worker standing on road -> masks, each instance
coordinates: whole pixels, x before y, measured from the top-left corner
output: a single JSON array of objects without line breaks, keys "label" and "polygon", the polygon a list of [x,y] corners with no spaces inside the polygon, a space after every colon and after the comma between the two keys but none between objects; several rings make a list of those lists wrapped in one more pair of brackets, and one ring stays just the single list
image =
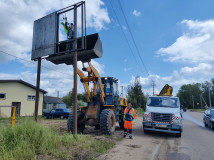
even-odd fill
[{"label": "worker standing on road", "polygon": [[136,118],[137,114],[136,116],[136,111],[135,111],[133,107],[132,109],[132,103],[130,102],[128,102],[128,107],[126,107],[126,109],[124,111],[124,138],[126,137],[129,132],[129,138],[132,139],[132,127],[134,118]]}]

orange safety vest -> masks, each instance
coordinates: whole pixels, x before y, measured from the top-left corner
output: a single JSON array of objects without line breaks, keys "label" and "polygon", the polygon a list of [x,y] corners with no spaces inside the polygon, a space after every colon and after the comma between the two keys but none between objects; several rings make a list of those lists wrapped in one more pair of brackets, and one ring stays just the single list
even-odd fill
[{"label": "orange safety vest", "polygon": [[133,119],[136,118],[137,114],[136,116],[136,110],[135,112],[134,108],[129,108],[127,106],[124,112],[124,121],[129,121],[133,122]]}]

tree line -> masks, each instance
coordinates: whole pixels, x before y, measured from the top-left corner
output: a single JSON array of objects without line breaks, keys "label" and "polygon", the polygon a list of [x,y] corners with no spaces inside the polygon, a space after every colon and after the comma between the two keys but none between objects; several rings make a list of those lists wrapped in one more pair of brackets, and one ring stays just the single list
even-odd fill
[{"label": "tree line", "polygon": [[204,83],[200,83],[186,84],[181,86],[177,94],[178,98],[179,97],[181,105],[185,108],[194,108],[196,109],[201,108],[205,108],[206,104],[209,108],[211,101],[211,105],[214,106],[214,78],[213,78],[209,81],[205,81]]}]

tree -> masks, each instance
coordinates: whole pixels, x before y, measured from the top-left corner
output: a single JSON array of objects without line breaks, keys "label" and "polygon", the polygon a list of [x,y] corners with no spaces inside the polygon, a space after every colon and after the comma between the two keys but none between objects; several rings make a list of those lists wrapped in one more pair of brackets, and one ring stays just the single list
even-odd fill
[{"label": "tree", "polygon": [[[62,97],[63,102],[67,105],[65,106],[73,106],[74,98],[74,89],[71,89],[73,90],[69,92],[66,96]],[[80,93],[77,95],[78,103],[77,101],[78,106],[84,106],[86,103],[87,102],[85,93]]]},{"label": "tree", "polygon": [[210,91],[211,100],[211,104],[214,105],[214,100],[213,96],[214,88],[214,79],[211,79],[211,82],[206,81],[203,83],[202,84],[202,90],[203,94],[202,94],[208,106],[210,105],[209,93]]},{"label": "tree", "polygon": [[188,108],[193,108],[193,104],[194,104],[194,108],[200,107],[196,105],[198,104],[196,103],[200,103],[200,94],[202,93],[201,88],[201,84],[199,83],[195,83],[197,84],[189,84],[185,85],[187,84],[181,86],[177,94],[178,98],[179,97],[181,105],[183,105],[183,107]]},{"label": "tree", "polygon": [[73,104],[74,97],[73,99],[73,97],[74,89],[71,89],[73,90],[69,92],[66,96],[62,97],[62,101],[67,105],[65,106],[72,106]]},{"label": "tree", "polygon": [[142,87],[138,79],[136,78],[134,83],[133,85],[129,85],[127,89],[128,101],[132,102],[133,106],[134,107],[138,108],[139,107],[143,108],[145,106],[146,98],[144,95],[143,90],[142,92]]}]

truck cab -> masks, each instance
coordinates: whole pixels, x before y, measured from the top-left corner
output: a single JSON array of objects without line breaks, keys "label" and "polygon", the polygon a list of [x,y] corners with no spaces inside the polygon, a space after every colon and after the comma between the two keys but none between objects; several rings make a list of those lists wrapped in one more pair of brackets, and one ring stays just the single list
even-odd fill
[{"label": "truck cab", "polygon": [[147,100],[146,108],[146,112],[144,113],[143,120],[143,125],[144,133],[147,134],[149,130],[150,131],[154,131],[172,133],[176,134],[179,137],[181,137],[182,129],[182,118],[179,99],[178,97],[164,96],[149,96]]}]

